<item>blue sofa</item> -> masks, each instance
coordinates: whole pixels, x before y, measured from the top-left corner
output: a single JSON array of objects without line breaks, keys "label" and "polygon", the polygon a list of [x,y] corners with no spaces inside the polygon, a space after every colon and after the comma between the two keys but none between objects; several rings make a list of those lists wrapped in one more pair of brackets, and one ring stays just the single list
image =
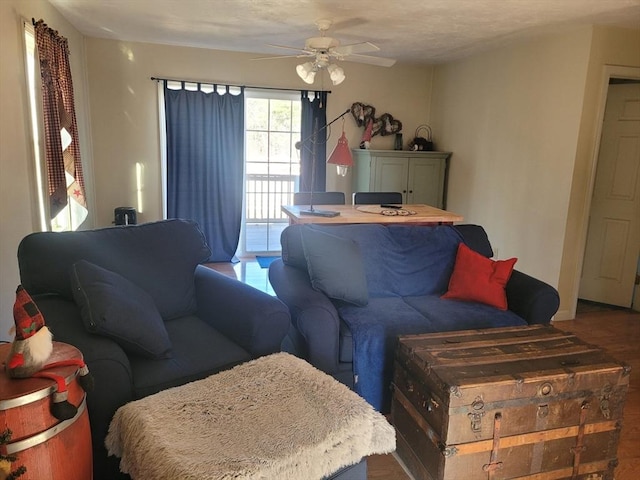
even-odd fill
[{"label": "blue sofa", "polygon": [[308,360],[312,364],[353,388],[381,412],[388,412],[390,405],[394,349],[398,335],[470,329],[549,323],[559,305],[559,295],[553,287],[514,269],[505,287],[509,309],[503,310],[481,303],[440,298],[446,292],[454,268],[458,246],[462,242],[485,257],[494,256],[484,228],[476,225],[443,226],[359,225],[290,225],[281,235],[282,257],[270,264],[269,277],[276,294],[289,308],[293,325],[287,337],[285,349]]},{"label": "blue sofa", "polygon": [[118,459],[107,457],[104,441],[111,419],[117,408],[130,401],[219,372],[256,357],[279,351],[290,324],[289,310],[280,300],[200,264],[209,258],[210,251],[196,223],[182,220],[168,220],[134,226],[123,226],[86,231],[58,233],[44,232],[27,235],[18,246],[18,259],[22,285],[34,298],[56,340],[76,346],[82,353],[95,381],[95,388],[87,397],[94,455],[94,479],[119,479]]}]

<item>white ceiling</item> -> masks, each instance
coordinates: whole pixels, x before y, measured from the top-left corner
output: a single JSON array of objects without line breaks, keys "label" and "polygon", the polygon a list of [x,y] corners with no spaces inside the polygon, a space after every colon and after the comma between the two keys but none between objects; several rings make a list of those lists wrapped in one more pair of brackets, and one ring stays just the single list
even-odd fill
[{"label": "white ceiling", "polygon": [[49,0],[79,31],[88,36],[122,40],[199,47],[273,55],[290,53],[264,45],[268,43],[303,47],[305,39],[318,34],[315,21],[327,18],[334,23],[328,34],[343,44],[371,41],[382,49],[370,55],[393,58],[401,62],[422,63],[438,63],[452,60],[520,38],[590,24],[605,24],[640,29],[640,0],[328,0]]}]

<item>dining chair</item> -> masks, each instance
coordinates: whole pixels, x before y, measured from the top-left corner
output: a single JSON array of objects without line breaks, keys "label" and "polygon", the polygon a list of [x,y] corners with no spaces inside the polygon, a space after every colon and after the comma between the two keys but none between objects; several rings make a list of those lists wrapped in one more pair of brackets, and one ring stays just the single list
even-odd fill
[{"label": "dining chair", "polygon": [[403,202],[402,194],[399,192],[353,192],[353,205],[372,204],[402,204]]},{"label": "dining chair", "polygon": [[310,205],[312,196],[314,206],[315,205],[345,205],[345,194],[342,192],[333,191],[331,192],[294,192],[293,205]]}]

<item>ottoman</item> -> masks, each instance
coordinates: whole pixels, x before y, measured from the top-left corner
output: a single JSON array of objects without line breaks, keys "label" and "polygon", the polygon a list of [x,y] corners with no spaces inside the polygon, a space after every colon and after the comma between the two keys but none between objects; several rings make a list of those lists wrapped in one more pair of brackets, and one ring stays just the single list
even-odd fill
[{"label": "ottoman", "polygon": [[164,391],[122,406],[114,415],[105,443],[110,454],[120,457],[120,469],[135,479],[150,480],[172,478],[221,480],[226,479],[366,479],[366,465],[361,461],[368,455],[395,451],[395,432],[392,426],[364,400],[344,385],[300,359],[287,353],[278,353],[254,360],[204,379]]}]

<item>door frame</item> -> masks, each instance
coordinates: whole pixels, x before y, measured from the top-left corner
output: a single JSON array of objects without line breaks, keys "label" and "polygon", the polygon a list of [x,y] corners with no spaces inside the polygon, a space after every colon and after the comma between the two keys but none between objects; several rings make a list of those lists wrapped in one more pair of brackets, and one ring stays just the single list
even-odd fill
[{"label": "door frame", "polygon": [[626,67],[622,66],[604,65],[601,80],[599,102],[597,108],[595,144],[590,164],[590,172],[586,200],[583,206],[582,213],[582,225],[580,226],[579,243],[579,250],[580,254],[576,266],[576,273],[573,287],[571,305],[571,318],[575,318],[577,306],[579,290],[582,274],[592,200],[595,183],[601,140],[603,123],[609,88],[609,82],[611,78],[640,80],[640,67]]}]

